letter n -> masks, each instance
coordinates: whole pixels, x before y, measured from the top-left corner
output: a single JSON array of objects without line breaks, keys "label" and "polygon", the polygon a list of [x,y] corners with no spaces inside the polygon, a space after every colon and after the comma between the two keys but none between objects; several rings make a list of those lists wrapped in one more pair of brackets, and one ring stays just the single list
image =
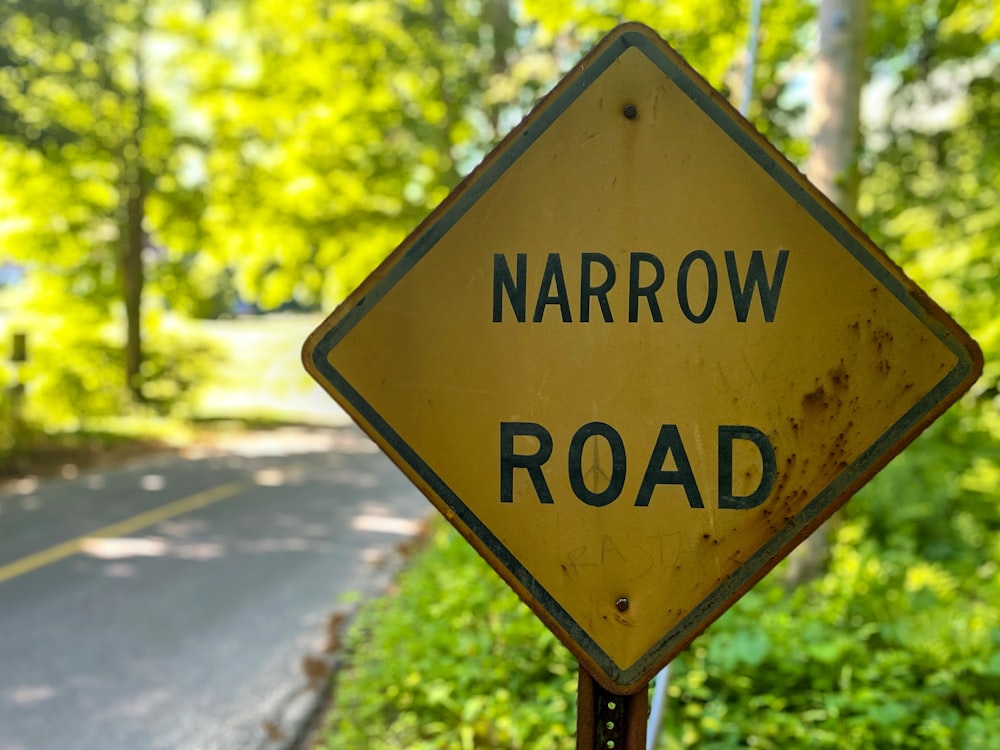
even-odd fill
[{"label": "letter n", "polygon": [[527,257],[525,253],[517,253],[516,258],[516,281],[510,269],[505,255],[498,253],[494,255],[493,292],[493,323],[502,322],[503,310],[503,297],[505,292],[513,312],[518,322],[525,322],[526,314],[526,293]]}]

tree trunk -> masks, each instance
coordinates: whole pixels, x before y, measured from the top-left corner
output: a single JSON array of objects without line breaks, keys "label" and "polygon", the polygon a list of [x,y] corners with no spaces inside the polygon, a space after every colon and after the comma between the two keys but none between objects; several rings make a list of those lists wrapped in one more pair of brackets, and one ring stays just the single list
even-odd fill
[{"label": "tree trunk", "polygon": [[145,246],[144,217],[146,194],[146,172],[143,162],[143,131],[145,126],[146,104],[145,63],[143,49],[145,30],[145,4],[142,5],[134,42],[134,63],[136,79],[134,124],[131,138],[127,139],[122,161],[122,191],[124,202],[124,230],[122,234],[120,269],[126,318],[125,369],[126,385],[134,403],[143,402],[142,379],[142,366],[144,358],[142,338],[142,297],[145,279],[143,252]]},{"label": "tree trunk", "polygon": [[806,171],[809,179],[850,217],[855,218],[859,185],[858,156],[860,145],[860,94],[865,81],[865,46],[868,21],[868,0],[823,0],[819,10],[820,48],[815,70],[810,115],[812,150]]},{"label": "tree trunk", "polygon": [[[502,75],[507,73],[509,66],[507,58],[508,53],[515,48],[517,26],[511,14],[510,0],[489,0],[483,14],[489,19],[492,31],[492,57],[490,71],[493,75]],[[503,135],[500,131],[500,118],[501,108],[499,104],[493,104],[489,109],[488,114],[493,131],[494,140],[498,140]]]},{"label": "tree trunk", "polygon": [[[811,182],[852,219],[856,218],[859,181],[858,160],[860,145],[860,98],[865,79],[866,36],[868,24],[868,0],[822,0],[819,11],[820,48],[815,67],[810,112],[810,128],[812,135],[812,149],[806,172]],[[790,558],[789,583],[793,585],[813,578],[822,573],[828,559],[830,526],[836,519],[831,519],[804,542]]]},{"label": "tree trunk", "polygon": [[125,201],[125,229],[122,245],[121,267],[122,287],[126,317],[125,365],[126,384],[134,402],[142,402],[142,371],[143,355],[141,317],[142,313],[141,304],[144,284],[143,249],[145,244],[143,226],[145,193],[139,167],[126,168]]}]

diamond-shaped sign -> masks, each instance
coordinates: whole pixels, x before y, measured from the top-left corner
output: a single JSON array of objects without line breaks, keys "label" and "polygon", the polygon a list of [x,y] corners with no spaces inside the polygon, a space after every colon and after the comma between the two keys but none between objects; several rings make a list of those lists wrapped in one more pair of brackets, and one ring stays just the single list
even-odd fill
[{"label": "diamond-shaped sign", "polygon": [[629,23],[607,36],[483,163],[308,340],[303,354],[308,369],[610,691],[634,692],[973,384],[983,365],[976,344],[658,37],[645,27]]}]

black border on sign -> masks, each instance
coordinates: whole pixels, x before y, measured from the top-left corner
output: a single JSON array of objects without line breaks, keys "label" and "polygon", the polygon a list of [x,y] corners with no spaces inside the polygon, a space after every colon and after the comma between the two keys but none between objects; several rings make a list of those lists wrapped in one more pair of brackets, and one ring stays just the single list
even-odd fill
[{"label": "black border on sign", "polygon": [[[888,266],[892,262],[878,257],[861,233],[746,122],[652,30],[631,22],[615,29],[523,121],[373,275],[307,342],[303,355],[325,387],[370,426],[366,431],[392,448],[405,471],[412,471],[456,516],[564,632],[566,644],[572,651],[574,644],[612,684],[628,693],[645,683],[670,658],[718,616],[788,551],[928,424],[974,382],[983,363],[975,343],[919,290],[909,288]],[[633,664],[622,667],[615,663],[433,470],[329,362],[328,355],[374,305],[436,244],[504,173],[578,97],[629,48],[637,48],[679,88],[941,342],[958,358],[955,367],[931,390],[740,567]]]}]

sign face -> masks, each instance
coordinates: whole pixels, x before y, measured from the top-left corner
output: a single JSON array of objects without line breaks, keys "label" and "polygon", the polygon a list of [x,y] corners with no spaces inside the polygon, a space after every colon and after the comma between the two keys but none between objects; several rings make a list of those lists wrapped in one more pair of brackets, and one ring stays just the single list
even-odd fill
[{"label": "sign face", "polygon": [[610,691],[633,693],[974,383],[983,364],[975,343],[659,38],[647,28],[629,23],[607,36],[484,162],[305,343],[306,367]]}]

